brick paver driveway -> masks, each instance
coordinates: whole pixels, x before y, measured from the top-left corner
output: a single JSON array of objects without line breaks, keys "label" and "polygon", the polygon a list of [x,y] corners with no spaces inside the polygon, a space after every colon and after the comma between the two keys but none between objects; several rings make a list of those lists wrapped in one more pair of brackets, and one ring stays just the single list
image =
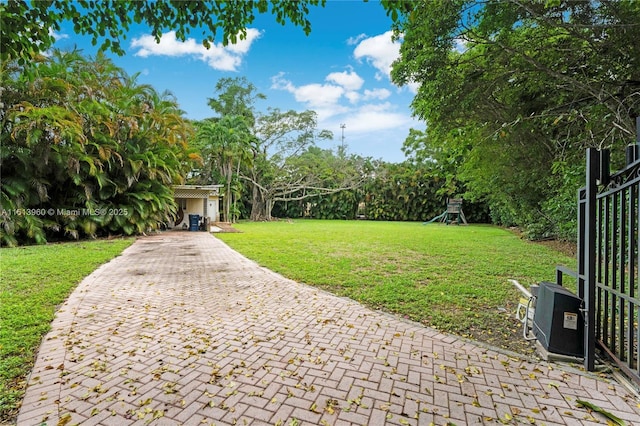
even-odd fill
[{"label": "brick paver driveway", "polygon": [[640,419],[639,403],[619,383],[558,365],[528,362],[368,309],[356,303],[286,279],[251,262],[206,233],[170,232],[140,239],[120,256],[85,278],[61,309],[42,344],[18,420],[18,425],[99,424],[107,425],[242,424],[296,425],[457,424],[516,424],[559,425],[606,424],[605,419],[575,402],[582,398],[634,424]]}]

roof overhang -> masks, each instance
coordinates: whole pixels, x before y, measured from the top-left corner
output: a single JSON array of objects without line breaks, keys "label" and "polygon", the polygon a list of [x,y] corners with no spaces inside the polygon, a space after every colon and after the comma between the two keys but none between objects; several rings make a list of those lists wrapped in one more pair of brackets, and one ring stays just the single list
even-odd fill
[{"label": "roof overhang", "polygon": [[175,198],[207,198],[211,196],[216,196],[220,197],[221,195],[219,189],[224,185],[173,185],[174,195]]}]

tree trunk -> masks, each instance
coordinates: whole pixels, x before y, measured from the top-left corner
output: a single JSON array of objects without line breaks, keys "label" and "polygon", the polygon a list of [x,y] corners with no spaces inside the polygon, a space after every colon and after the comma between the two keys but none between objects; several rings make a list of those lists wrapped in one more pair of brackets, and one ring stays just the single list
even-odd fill
[{"label": "tree trunk", "polygon": [[253,184],[252,195],[252,206],[250,218],[253,221],[260,221],[265,219],[265,213],[266,207],[263,195],[260,189],[257,185]]},{"label": "tree trunk", "polygon": [[273,204],[273,200],[269,198],[266,200],[265,207],[265,218],[267,221],[271,221],[272,219],[271,213],[272,211]]},{"label": "tree trunk", "polygon": [[223,173],[226,179],[226,184],[224,197],[223,201],[224,211],[224,218],[226,222],[233,222],[230,212],[231,212],[232,195],[231,190],[231,184],[233,168],[231,163],[226,163],[223,167]]}]

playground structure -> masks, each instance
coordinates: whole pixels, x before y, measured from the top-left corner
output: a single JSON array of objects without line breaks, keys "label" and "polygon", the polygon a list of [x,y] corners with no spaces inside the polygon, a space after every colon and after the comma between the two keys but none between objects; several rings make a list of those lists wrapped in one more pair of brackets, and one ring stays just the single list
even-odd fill
[{"label": "playground structure", "polygon": [[466,225],[468,224],[466,218],[462,209],[463,200],[460,198],[456,198],[454,199],[447,199],[447,207],[445,211],[441,214],[435,217],[429,221],[422,223],[424,224],[433,223],[439,221],[448,225],[454,222],[459,225],[462,223]]}]

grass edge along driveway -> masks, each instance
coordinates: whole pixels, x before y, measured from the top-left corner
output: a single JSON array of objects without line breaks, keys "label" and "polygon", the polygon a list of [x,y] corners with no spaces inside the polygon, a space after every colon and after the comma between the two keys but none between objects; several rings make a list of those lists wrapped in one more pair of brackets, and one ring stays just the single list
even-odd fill
[{"label": "grass edge along driveway", "polygon": [[82,279],[93,271],[100,265],[112,259],[133,243],[134,239],[98,240],[0,249],[0,424],[14,422],[26,387],[26,379],[33,365],[42,337],[48,332],[58,306],[64,301]]},{"label": "grass edge along driveway", "polygon": [[[224,242],[250,259],[293,280],[315,286],[340,296],[348,297],[375,309],[383,310],[443,331],[487,343],[493,346],[525,354],[533,353],[533,345],[522,338],[522,326],[514,317],[520,294],[508,280],[512,278],[527,286],[545,280],[555,280],[555,266],[561,264],[575,269],[575,259],[549,247],[521,239],[511,231],[496,226],[480,225],[461,226],[407,222],[297,220],[272,222],[242,222],[233,226],[242,233],[215,234]],[[568,287],[575,291],[575,283],[568,283]]]}]

